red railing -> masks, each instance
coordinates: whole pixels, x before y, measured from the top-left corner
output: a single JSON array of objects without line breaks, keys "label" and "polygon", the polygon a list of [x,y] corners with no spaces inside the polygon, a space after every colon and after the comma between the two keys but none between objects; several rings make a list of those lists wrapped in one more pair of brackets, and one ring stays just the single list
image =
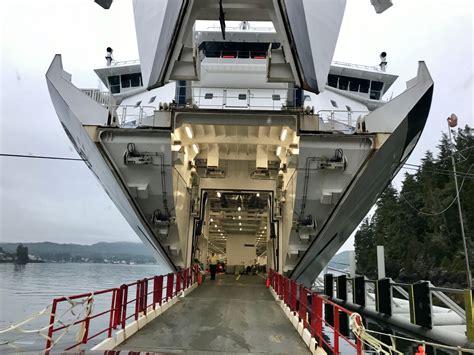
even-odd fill
[{"label": "red railing", "polygon": [[[362,343],[358,340],[349,338],[348,333],[349,330],[348,319],[352,312],[331,301],[324,295],[310,290],[302,285],[298,285],[297,283],[270,269],[269,276],[271,286],[280,299],[288,306],[293,314],[298,316],[299,320],[303,322],[303,327],[309,331],[311,336],[315,338],[319,346],[323,347],[326,351],[336,355],[340,354],[340,341],[343,341],[353,348],[357,355],[362,354]],[[347,332],[342,329],[346,326]],[[341,322],[343,316],[346,320]],[[332,342],[330,337],[332,331]],[[344,327],[340,325],[344,322]]]},{"label": "red railing", "polygon": [[[54,298],[52,304],[51,314],[45,351],[48,352],[55,345],[54,334],[62,330],[65,331],[71,327],[79,325],[83,330],[81,339],[65,348],[64,351],[68,351],[81,345],[86,344],[91,340],[107,332],[107,339],[113,336],[113,330],[124,329],[130,319],[137,321],[141,316],[146,315],[150,308],[155,310],[157,305],[159,306],[175,297],[192,285],[197,282],[197,274],[200,270],[196,267],[194,268],[189,268],[165,275],[155,276],[136,281],[128,284],[124,284],[117,288],[112,288],[95,292],[84,293],[67,297]],[[101,295],[110,295],[110,308],[101,311],[95,314],[90,313],[85,315],[83,319],[79,319],[65,324],[56,320],[58,310],[58,306],[62,303],[66,303],[70,304],[76,300],[83,301],[86,307],[91,305],[95,298]],[[106,315],[110,316],[108,317],[108,326],[90,335],[91,325],[92,321]],[[135,287],[135,298],[129,300],[130,290],[131,287]],[[134,306],[132,314],[127,314],[127,310],[129,305]],[[152,301],[148,304],[149,295]],[[102,318],[101,323],[105,322]],[[164,280],[166,277],[166,284]]]}]

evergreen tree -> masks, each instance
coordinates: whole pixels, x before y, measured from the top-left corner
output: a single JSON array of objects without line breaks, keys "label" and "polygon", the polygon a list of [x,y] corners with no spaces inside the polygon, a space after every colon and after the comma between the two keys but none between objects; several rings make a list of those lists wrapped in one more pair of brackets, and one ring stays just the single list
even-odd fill
[{"label": "evergreen tree", "polygon": [[28,254],[28,248],[24,246],[20,243],[17,247],[16,252],[16,263],[20,265],[24,265],[28,263],[29,259]]}]

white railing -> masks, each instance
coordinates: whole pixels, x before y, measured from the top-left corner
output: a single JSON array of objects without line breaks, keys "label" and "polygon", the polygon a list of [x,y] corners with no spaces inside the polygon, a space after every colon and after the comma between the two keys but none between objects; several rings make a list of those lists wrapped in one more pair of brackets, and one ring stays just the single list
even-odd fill
[{"label": "white railing", "polygon": [[[276,32],[274,27],[255,27],[251,26],[247,29],[243,29],[239,26],[226,26],[225,29],[226,31],[230,31],[251,32]],[[209,26],[208,25],[207,30],[212,31],[221,31],[221,27],[219,26]],[[199,31],[199,29],[196,30]]]},{"label": "white railing", "polygon": [[354,114],[356,114],[357,116],[366,115],[371,111],[363,110],[357,110],[353,111],[343,110],[325,110],[325,109],[317,111],[318,116],[323,120],[324,127],[320,127],[320,130],[338,130],[350,132],[353,132],[355,129],[356,122],[354,122]]},{"label": "white railing", "polygon": [[[203,109],[234,109],[257,110],[275,110],[277,111],[288,108],[295,107],[298,100],[298,89],[275,89],[266,88],[262,89],[256,88],[232,88],[192,87],[192,104]],[[182,98],[178,96],[176,101],[181,102],[189,97]],[[299,108],[302,104],[303,97],[300,97],[301,102],[298,106]]]},{"label": "white railing", "polygon": [[355,68],[359,69],[366,70],[374,71],[383,72],[379,66],[371,66],[356,64],[344,62],[337,61],[333,61],[332,64],[348,67]]},{"label": "white railing", "polygon": [[120,61],[112,60],[112,64],[113,66],[124,65],[140,64],[140,63],[139,59],[136,59],[132,60]]},{"label": "white railing", "polygon": [[110,96],[109,92],[101,91],[98,89],[81,89],[82,92],[93,99],[95,101],[103,105],[108,105],[110,100]]},{"label": "white railing", "polygon": [[153,116],[157,108],[153,106],[147,106],[125,105],[106,105],[106,107],[117,119],[118,125],[121,127],[133,127],[140,126],[143,118],[149,116]]}]

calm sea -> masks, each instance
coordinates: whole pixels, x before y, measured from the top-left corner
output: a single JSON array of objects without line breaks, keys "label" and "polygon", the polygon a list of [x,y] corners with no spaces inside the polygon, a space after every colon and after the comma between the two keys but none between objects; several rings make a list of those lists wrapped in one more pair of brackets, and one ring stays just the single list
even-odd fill
[{"label": "calm sea", "polygon": [[[25,319],[41,310],[51,302],[54,297],[66,296],[120,286],[124,283],[129,283],[143,278],[166,273],[168,269],[155,265],[87,264],[73,263],[58,264],[54,263],[28,264],[23,267],[18,267],[13,264],[1,263],[0,268],[0,331],[15,322]],[[17,339],[12,345],[17,346],[21,349],[41,349],[45,342],[31,334],[23,334],[16,332],[10,332],[0,335],[0,343]],[[98,296],[95,303],[96,310],[104,310],[104,307],[110,307],[110,296],[102,297]],[[48,316],[41,316],[31,323],[35,329],[48,324]],[[106,316],[101,320],[97,320],[94,328],[101,329],[107,325],[108,320]],[[5,345],[0,345],[0,352],[16,349]]]}]

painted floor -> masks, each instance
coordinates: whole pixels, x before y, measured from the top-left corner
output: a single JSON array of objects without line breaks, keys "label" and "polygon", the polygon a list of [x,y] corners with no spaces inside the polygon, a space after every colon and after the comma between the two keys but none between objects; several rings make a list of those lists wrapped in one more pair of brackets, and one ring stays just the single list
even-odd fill
[{"label": "painted floor", "polygon": [[203,284],[122,344],[114,350],[142,351],[166,353],[205,354],[260,354],[264,353],[279,354],[309,354],[309,351],[297,332],[273,298],[269,291],[265,286],[265,280],[258,276],[248,276],[242,275],[237,281],[235,276],[229,275],[218,275],[217,280],[212,281],[207,278]]}]

